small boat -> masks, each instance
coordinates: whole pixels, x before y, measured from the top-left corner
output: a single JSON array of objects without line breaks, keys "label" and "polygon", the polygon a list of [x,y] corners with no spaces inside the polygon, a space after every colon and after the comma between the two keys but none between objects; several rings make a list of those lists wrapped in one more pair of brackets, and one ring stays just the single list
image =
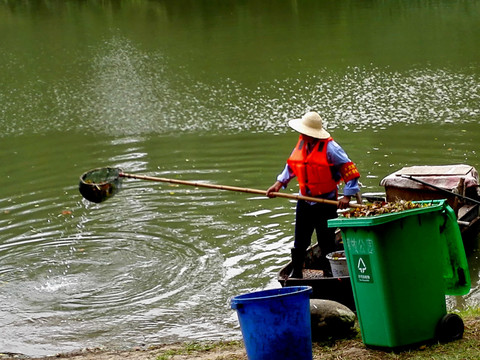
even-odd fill
[{"label": "small boat", "polygon": [[[302,279],[296,278],[288,278],[293,266],[291,261],[286,264],[279,272],[277,278],[282,287],[289,286],[311,286],[313,291],[310,298],[332,300],[342,304],[355,311],[355,306],[353,294],[349,276],[333,277],[328,277],[324,276],[324,270],[318,267],[321,251],[317,243],[308,248],[306,256],[305,265]],[[336,236],[336,242],[341,244],[341,232],[337,229]]]},{"label": "small boat", "polygon": [[[463,242],[467,251],[476,245],[480,224],[479,210],[480,206],[479,175],[474,167],[461,164],[459,165],[431,166],[418,166],[406,167],[389,175],[382,180],[380,185],[384,186],[386,191],[384,197],[377,193],[370,197],[364,193],[363,198],[373,201],[384,200],[389,202],[401,200],[415,201],[445,199],[455,212],[462,235]],[[313,290],[311,298],[324,299],[336,301],[355,311],[354,299],[349,276],[339,277],[325,277],[324,272],[318,265],[321,252],[319,247],[317,243],[308,249],[303,273],[304,279],[289,278],[292,268],[291,260],[278,273],[277,278],[282,286],[293,286],[306,285],[311,286]],[[341,244],[341,232],[337,229],[336,242]]]},{"label": "small boat", "polygon": [[405,167],[387,176],[381,180],[380,185],[385,187],[386,201],[391,202],[398,200],[409,200],[413,201],[445,199],[456,214],[465,248],[469,249],[475,246],[480,227],[480,201],[479,178],[477,170],[473,166],[462,164],[454,165],[426,166],[415,166]]}]

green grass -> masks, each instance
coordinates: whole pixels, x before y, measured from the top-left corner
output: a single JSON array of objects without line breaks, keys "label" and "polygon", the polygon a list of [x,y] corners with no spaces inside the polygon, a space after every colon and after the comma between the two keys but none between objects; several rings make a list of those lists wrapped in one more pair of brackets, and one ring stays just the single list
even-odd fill
[{"label": "green grass", "polygon": [[472,308],[464,311],[456,312],[464,321],[465,331],[463,338],[459,340],[446,343],[434,343],[425,345],[409,350],[401,352],[389,352],[367,348],[362,342],[360,333],[350,339],[345,339],[335,340],[331,339],[324,342],[314,344],[314,360],[330,360],[354,358],[360,360],[418,360],[422,359],[439,360],[452,360],[456,359],[469,360],[478,360],[480,351],[480,308]]},{"label": "green grass", "polygon": [[[188,355],[202,353],[207,353],[216,350],[220,351],[228,349],[239,349],[243,348],[243,343],[240,341],[222,341],[218,342],[189,342],[181,344],[180,346],[173,349],[168,349],[156,358],[156,360],[169,360],[178,355]],[[235,358],[230,358],[231,360],[235,360]],[[220,359],[217,356],[216,359]]]},{"label": "green grass", "polygon": [[[424,345],[411,350],[400,352],[389,352],[367,348],[363,343],[359,332],[346,339],[327,339],[322,342],[314,342],[313,347],[313,360],[338,360],[345,359],[368,360],[423,360],[427,359],[434,360],[478,360],[480,351],[480,308],[471,308],[457,313],[463,320],[465,325],[465,332],[462,339],[446,343],[436,343]],[[171,348],[165,347],[155,360],[171,360],[177,357],[214,360],[247,360],[246,355],[242,341],[224,341],[222,342],[191,342],[177,345]]]}]

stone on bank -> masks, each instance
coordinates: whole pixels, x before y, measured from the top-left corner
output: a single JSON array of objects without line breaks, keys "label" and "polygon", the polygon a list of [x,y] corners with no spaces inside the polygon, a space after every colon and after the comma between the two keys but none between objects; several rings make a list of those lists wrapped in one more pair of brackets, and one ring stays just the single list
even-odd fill
[{"label": "stone on bank", "polygon": [[356,316],[354,312],[344,305],[334,301],[321,299],[310,299],[310,312],[311,316],[312,338],[314,340],[321,340],[331,337],[340,338],[350,336],[354,333]]}]

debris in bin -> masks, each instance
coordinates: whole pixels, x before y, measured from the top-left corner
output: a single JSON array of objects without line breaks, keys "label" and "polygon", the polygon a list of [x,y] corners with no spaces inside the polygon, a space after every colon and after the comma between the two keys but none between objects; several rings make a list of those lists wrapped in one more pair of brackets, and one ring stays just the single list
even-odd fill
[{"label": "debris in bin", "polygon": [[364,217],[380,215],[391,213],[395,213],[407,210],[426,207],[431,206],[431,203],[427,202],[423,203],[417,203],[410,201],[402,200],[392,202],[381,202],[379,201],[364,205],[364,206],[349,210],[343,213],[343,216],[347,218]]}]

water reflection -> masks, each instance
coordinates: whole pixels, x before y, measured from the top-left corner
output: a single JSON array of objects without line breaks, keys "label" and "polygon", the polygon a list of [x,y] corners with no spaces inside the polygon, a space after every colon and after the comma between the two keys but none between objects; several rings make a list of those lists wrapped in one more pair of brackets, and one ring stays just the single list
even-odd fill
[{"label": "water reflection", "polygon": [[[0,15],[10,31],[20,25],[25,35],[19,39],[15,32],[5,41],[0,70],[8,76],[0,93],[4,106],[0,120],[0,129],[5,136],[23,133],[46,133],[50,131],[78,131],[116,136],[154,133],[228,131],[279,131],[286,119],[313,108],[324,114],[331,128],[340,127],[352,130],[382,128],[398,122],[409,124],[420,122],[473,122],[478,116],[479,77],[477,67],[476,25],[471,11],[479,4],[467,1],[464,8],[440,0],[422,5],[412,4],[410,9],[397,2],[387,5],[380,2],[367,5],[356,2],[307,4],[307,2],[271,3],[259,7],[254,1],[219,6],[204,2],[196,3],[189,10],[171,1],[152,1],[142,5],[132,2],[46,3],[42,1],[8,2],[0,8]],[[59,14],[69,14],[71,37],[58,38],[56,29],[68,26]],[[432,12],[457,21],[454,29],[434,16],[421,17]],[[143,24],[130,30],[117,14],[130,14],[132,23]],[[405,16],[423,19],[417,23],[429,31],[407,26]],[[374,12],[380,32],[366,26]],[[42,36],[28,25],[30,21],[41,21]],[[461,37],[462,41],[446,41],[451,37]],[[250,34],[253,25],[260,35]],[[58,53],[58,40],[65,51]],[[263,20],[255,23],[255,12]],[[402,30],[400,35],[387,26]],[[350,29],[356,24],[361,31]],[[325,55],[317,47],[329,51]],[[20,43],[24,50],[16,51]],[[58,27],[47,26],[50,21]]]},{"label": "water reflection", "polygon": [[[369,129],[384,129],[392,124],[445,123],[463,123],[476,122],[480,114],[477,104],[480,91],[479,75],[464,69],[412,69],[402,72],[376,67],[348,67],[343,72],[321,69],[295,79],[290,78],[262,83],[255,89],[250,89],[231,79],[219,79],[214,85],[199,82],[185,74],[178,74],[176,69],[169,67],[162,55],[157,53],[146,53],[138,49],[129,41],[120,37],[115,37],[105,43],[96,55],[86,81],[78,88],[62,82],[40,92],[35,87],[22,90],[22,96],[30,106],[21,110],[27,114],[15,114],[23,119],[20,131],[35,132],[77,130],[114,136],[187,132],[275,132],[284,127],[286,120],[311,109],[316,109],[322,113],[329,129],[341,128],[356,132]],[[45,122],[40,123],[30,115],[49,102],[58,110]],[[6,114],[13,114],[19,110],[14,99],[19,95],[15,92],[6,95]],[[19,127],[9,121],[0,125],[6,134],[19,132]]]}]

